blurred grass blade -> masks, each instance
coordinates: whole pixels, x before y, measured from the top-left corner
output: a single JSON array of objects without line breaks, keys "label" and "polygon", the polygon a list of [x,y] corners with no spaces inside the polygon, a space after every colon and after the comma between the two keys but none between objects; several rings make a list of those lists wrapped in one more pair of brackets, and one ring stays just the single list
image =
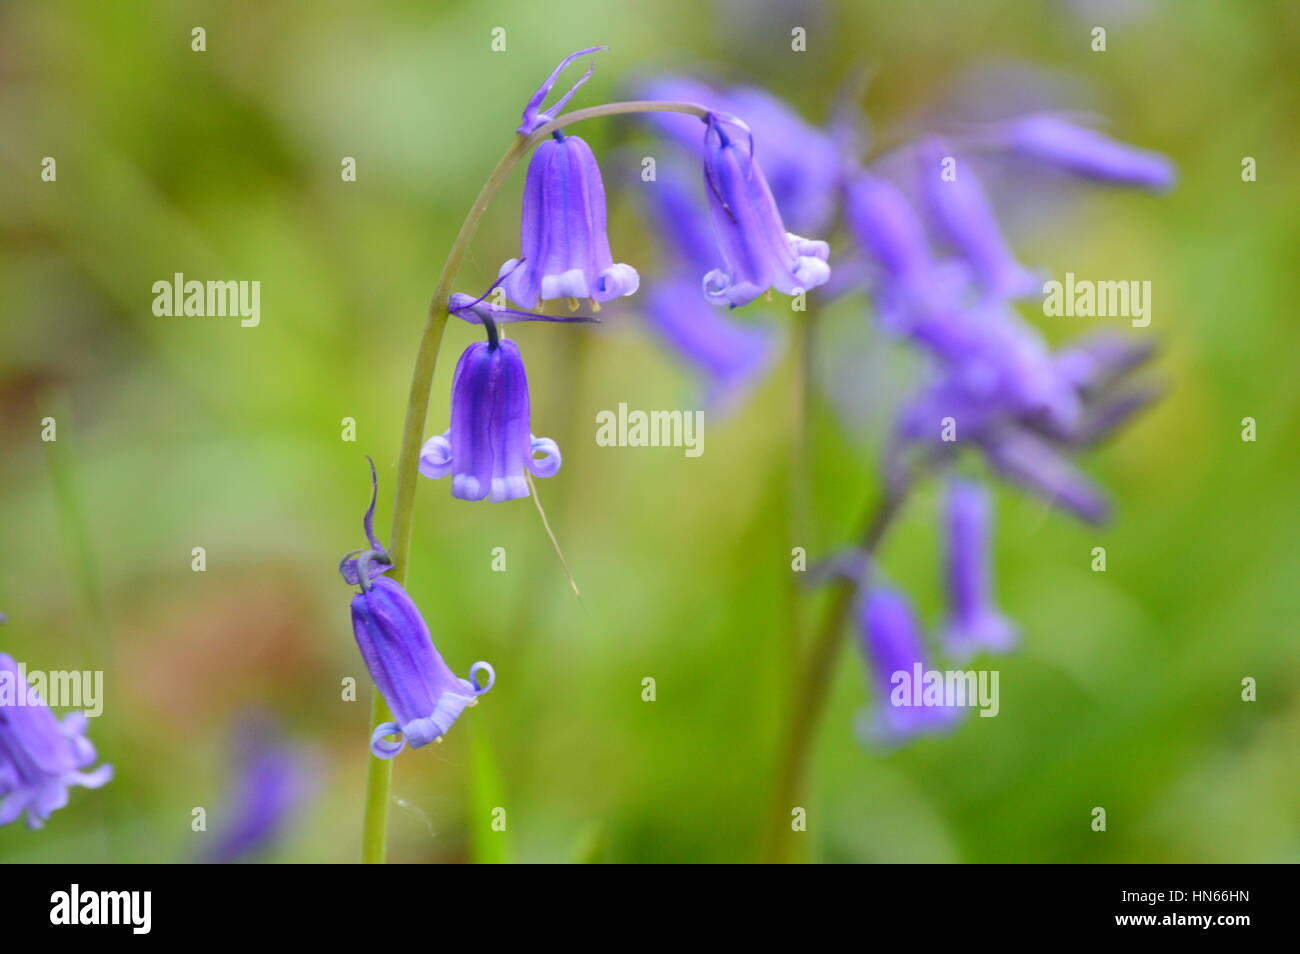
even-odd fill
[{"label": "blurred grass blade", "polygon": [[497,830],[493,824],[499,819],[508,824],[508,817],[504,805],[504,789],[497,761],[486,728],[477,725],[472,734],[472,744],[470,774],[470,816],[471,860],[477,864],[512,864],[508,830]]}]

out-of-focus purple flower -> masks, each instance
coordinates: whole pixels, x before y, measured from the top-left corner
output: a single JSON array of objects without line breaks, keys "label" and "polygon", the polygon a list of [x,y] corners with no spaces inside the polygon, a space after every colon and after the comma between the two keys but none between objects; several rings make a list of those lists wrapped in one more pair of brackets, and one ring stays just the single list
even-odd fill
[{"label": "out-of-focus purple flower", "polygon": [[1085,416],[1079,427],[1069,438],[1069,444],[1079,448],[1092,447],[1109,438],[1137,414],[1155,402],[1164,393],[1161,388],[1150,386],[1139,386],[1119,393],[1101,395],[1087,405]]},{"label": "out-of-focus purple flower", "polygon": [[76,786],[98,789],[112,779],[112,767],[106,764],[87,770],[96,759],[96,749],[86,737],[88,721],[83,712],[69,713],[60,722],[27,682],[13,658],[0,652],[0,827],[13,822],[25,811],[27,827],[40,829],[52,813],[68,804],[68,788]]},{"label": "out-of-focus purple flower", "polygon": [[285,741],[272,721],[266,716],[247,717],[237,725],[234,738],[233,784],[222,814],[213,846],[205,853],[207,863],[225,864],[249,860],[274,845],[308,796],[312,772],[301,750]]},{"label": "out-of-focus purple flower", "polygon": [[526,471],[541,479],[557,474],[562,461],[558,445],[549,438],[535,438],[530,431],[530,402],[526,373],[518,347],[513,341],[496,337],[495,325],[489,325],[493,340],[471,344],[461,356],[454,373],[451,398],[451,427],[443,434],[430,438],[421,450],[420,473],[437,480],[452,475],[452,496],[471,501],[487,499],[496,502],[530,496]]},{"label": "out-of-focus purple flower", "polygon": [[735,409],[755,382],[769,367],[776,352],[777,337],[770,329],[733,320],[701,298],[697,280],[682,275],[651,284],[645,316],[651,328],[673,352],[696,371],[705,381],[705,404],[723,414]]},{"label": "out-of-focus purple flower", "polygon": [[991,594],[990,513],[989,493],[982,484],[955,478],[949,483],[945,514],[946,544],[945,567],[950,608],[945,635],[945,645],[955,658],[965,659],[980,651],[1006,652],[1015,646],[1016,628],[995,607]]},{"label": "out-of-focus purple flower", "polygon": [[1043,113],[1021,117],[1002,125],[998,139],[1014,154],[1081,177],[1113,185],[1138,187],[1155,190],[1166,190],[1174,185],[1177,176],[1174,164],[1164,155],[1128,145],[1110,138],[1095,130],[1074,124],[1056,115]]},{"label": "out-of-focus purple flower", "polygon": [[884,179],[861,170],[854,174],[846,183],[844,212],[847,225],[860,245],[883,270],[888,282],[895,284],[907,284],[929,271],[933,263],[924,223],[901,191]]},{"label": "out-of-focus purple flower", "polygon": [[986,437],[983,442],[988,461],[999,476],[1026,489],[1063,508],[1088,523],[1101,524],[1109,518],[1110,508],[1107,499],[1094,484],[1074,467],[1058,448],[1044,438],[1026,431],[1009,428]]},{"label": "out-of-focus purple flower", "polygon": [[705,180],[710,212],[724,265],[705,274],[704,293],[709,302],[735,307],[749,303],[773,287],[789,296],[824,284],[830,276],[829,248],[826,242],[809,240],[787,232],[762,171],[754,159],[747,129],[715,114],[709,116],[704,159]]},{"label": "out-of-focus purple flower", "polygon": [[588,67],[586,71],[579,79],[550,109],[542,111],[542,104],[554,86],[561,72],[576,58],[601,51],[606,50],[606,46],[597,46],[578,51],[569,55],[562,60],[528,101],[523,112],[521,125],[516,130],[522,135],[529,135],[557,117],[575,93],[592,76],[592,66]]},{"label": "out-of-focus purple flower", "polygon": [[[945,238],[971,266],[980,285],[991,297],[1007,299],[1033,294],[1041,288],[1041,277],[1018,262],[1002,233],[991,205],[970,164],[957,158],[947,146],[937,139],[930,138],[922,142],[917,149],[922,196],[928,213]],[[953,158],[955,165],[944,163]]]},{"label": "out-of-focus purple flower", "polygon": [[675,269],[713,268],[723,261],[708,217],[705,196],[697,180],[688,182],[677,164],[667,160],[658,164],[656,179],[646,184],[647,205],[657,227],[656,232],[669,254]]},{"label": "out-of-focus purple flower", "polygon": [[530,162],[524,189],[521,223],[521,257],[507,261],[501,268],[502,285],[510,298],[527,308],[534,308],[539,300],[590,298],[595,303],[633,294],[639,286],[639,274],[629,265],[613,262],[607,232],[604,188],[598,165],[588,144],[579,137],[556,132],[553,138],[539,144]]},{"label": "out-of-focus purple flower", "polygon": [[1127,386],[1123,382],[1130,373],[1151,358],[1155,349],[1151,341],[1107,333],[1090,336],[1065,348],[1054,357],[1058,374],[1080,395],[1084,409],[1082,419],[1065,439],[1074,447],[1089,447],[1107,438],[1159,396],[1159,390],[1148,385]]},{"label": "out-of-focus purple flower", "polygon": [[1060,374],[1082,394],[1088,394],[1118,379],[1147,361],[1154,352],[1154,344],[1148,339],[1134,339],[1109,333],[1099,333],[1072,344],[1056,354],[1055,363]]},{"label": "out-of-focus purple flower", "polygon": [[[471,666],[468,680],[456,676],[445,663],[431,640],[430,632],[413,600],[401,585],[385,576],[372,579],[366,563],[385,556],[372,550],[358,556],[354,575],[362,589],[352,600],[351,612],[356,642],[368,670],[397,721],[379,724],[370,739],[370,749],[377,758],[393,758],[409,743],[415,749],[436,740],[448,732],[465,708],[475,704],[477,697],[490,689],[496,676],[490,664],[480,661]],[[480,685],[475,675],[481,671],[487,674],[486,684]],[[387,736],[400,735],[399,741],[389,741]],[[371,463],[372,482],[377,482]]]},{"label": "out-of-focus purple flower", "polygon": [[1104,496],[1071,462],[1070,454],[1110,433],[1154,397],[1152,390],[1139,388],[1116,392],[1116,383],[1151,354],[1149,348],[1104,337],[1087,341],[1053,356],[1035,331],[1001,303],[984,301],[977,306],[932,314],[917,310],[907,333],[934,357],[934,376],[900,412],[890,450],[891,470],[895,472],[907,447],[921,446],[931,455],[950,456],[962,447],[978,448],[999,476],[1039,495],[1090,523],[1104,522],[1110,510]]},{"label": "out-of-focus purple flower", "polygon": [[964,433],[959,439],[976,436],[963,417],[1010,416],[1035,421],[1052,434],[1065,436],[1077,426],[1082,412],[1077,392],[1060,374],[1041,335],[1001,301],[987,300],[961,307],[954,305],[934,310],[916,309],[906,333],[938,360],[942,375],[931,399],[947,405],[945,415],[955,417]]},{"label": "out-of-focus purple flower", "polygon": [[[638,94],[647,98],[691,102],[713,111],[739,118],[752,133],[755,153],[760,159],[766,180],[784,221],[800,232],[818,232],[826,226],[832,216],[844,160],[832,137],[803,119],[789,105],[764,90],[753,87],[716,88],[689,78],[666,76],[638,86]],[[648,113],[647,120],[698,158],[704,155],[705,141],[696,118],[672,113]]]},{"label": "out-of-focus purple flower", "polygon": [[917,675],[917,666],[923,672],[927,671],[927,657],[916,615],[904,595],[884,586],[872,585],[858,605],[860,641],[871,677],[879,697],[870,726],[870,733],[887,744],[900,744],[920,734],[947,731],[962,718],[962,709],[947,705],[916,705],[912,689]]},{"label": "out-of-focus purple flower", "polygon": [[687,183],[670,160],[659,164],[656,180],[647,184],[648,205],[671,260],[666,278],[651,283],[645,313],[649,327],[668,348],[703,379],[705,404],[716,413],[727,414],[737,407],[758,377],[765,373],[776,353],[778,338],[769,327],[733,321],[701,296],[698,278],[691,277],[689,270],[705,262],[716,264],[722,260],[705,211],[704,195],[691,195],[691,186],[699,187],[697,183]]}]

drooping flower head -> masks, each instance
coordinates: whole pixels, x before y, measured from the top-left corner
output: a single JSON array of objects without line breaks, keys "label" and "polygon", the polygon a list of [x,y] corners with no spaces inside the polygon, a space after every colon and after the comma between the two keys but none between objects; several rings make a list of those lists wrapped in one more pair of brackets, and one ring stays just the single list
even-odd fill
[{"label": "drooping flower head", "polygon": [[737,307],[751,302],[772,287],[789,296],[823,285],[830,277],[829,248],[826,242],[805,239],[787,231],[762,170],[754,156],[754,142],[749,130],[738,120],[712,112],[707,120],[703,163],[710,213],[723,265],[705,274],[704,293],[709,302]]},{"label": "drooping flower head", "polygon": [[928,671],[926,652],[915,613],[907,599],[900,593],[886,586],[873,584],[857,604],[860,642],[878,698],[874,713],[867,728],[870,735],[887,744],[900,744],[917,735],[947,731],[961,719],[963,710],[949,705],[914,705],[911,689],[918,664],[923,672]]},{"label": "drooping flower head", "polygon": [[68,803],[68,789],[74,786],[99,788],[112,778],[112,767],[106,763],[88,770],[96,760],[96,749],[86,737],[88,721],[83,712],[69,713],[60,722],[27,682],[13,658],[0,652],[0,826],[10,824],[25,811],[27,827],[35,829],[41,828],[50,815]]},{"label": "drooping flower head", "polygon": [[558,445],[550,438],[537,438],[530,432],[530,403],[526,375],[519,349],[513,341],[501,338],[495,348],[488,342],[474,342],[462,354],[454,374],[451,402],[451,428],[426,442],[421,454],[420,472],[433,480],[452,475],[452,495],[462,500],[498,502],[530,496],[526,472],[543,479],[557,474],[562,462]]},{"label": "drooping flower head", "polygon": [[704,198],[696,182],[687,182],[670,160],[659,164],[656,180],[647,184],[646,193],[670,262],[665,277],[650,282],[645,313],[648,326],[665,346],[700,377],[704,386],[704,400],[711,411],[724,414],[734,409],[776,356],[778,339],[772,328],[755,323],[734,321],[700,295],[698,275],[690,271],[705,262],[715,265],[722,261],[704,207]]},{"label": "drooping flower head", "polygon": [[453,376],[451,400],[451,428],[427,441],[421,450],[420,473],[434,480],[451,475],[453,497],[473,501],[485,499],[496,502],[530,496],[526,472],[540,478],[549,478],[559,471],[562,461],[558,445],[551,439],[532,436],[530,400],[526,374],[518,346],[501,335],[498,325],[523,321],[585,323],[597,320],[587,316],[550,316],[503,307],[486,301],[495,288],[508,282],[524,265],[520,261],[504,274],[477,300],[458,292],[449,297],[448,310],[469,323],[484,326],[488,340],[470,345],[459,360]]},{"label": "drooping flower head", "polygon": [[[640,98],[691,102],[720,114],[741,117],[762,151],[762,169],[784,222],[800,232],[817,232],[827,226],[834,213],[837,186],[843,169],[843,157],[832,136],[804,120],[791,106],[764,90],[756,87],[718,87],[682,76],[662,76],[638,85],[637,94]],[[679,113],[647,113],[645,119],[699,160],[705,147],[697,118]]]},{"label": "drooping flower head", "polygon": [[1006,652],[1015,646],[1016,629],[996,608],[992,600],[990,541],[990,494],[982,484],[955,478],[948,485],[945,519],[946,542],[945,571],[949,604],[949,614],[945,634],[945,646],[954,657],[963,660],[980,651]]},{"label": "drooping flower head", "polygon": [[308,795],[312,771],[302,751],[286,742],[269,716],[259,714],[245,717],[237,724],[234,734],[234,768],[231,791],[221,811],[213,845],[204,855],[205,862],[217,864],[234,863],[254,858],[275,844]]},{"label": "drooping flower head", "polygon": [[606,229],[606,204],[601,174],[590,146],[583,139],[558,132],[538,146],[531,159],[524,188],[521,224],[521,256],[503,263],[501,274],[506,295],[526,308],[536,307],[538,300],[587,299],[597,303],[633,294],[639,286],[639,275],[633,267],[613,261]]},{"label": "drooping flower head", "polygon": [[860,170],[848,179],[845,189],[845,219],[853,235],[882,270],[886,281],[895,285],[909,285],[930,270],[934,264],[927,239],[924,223],[900,190],[885,179]]},{"label": "drooping flower head", "polygon": [[1173,163],[1164,155],[1135,147],[1112,139],[1095,130],[1072,123],[1062,117],[1047,113],[1036,113],[1012,120],[1003,125],[997,134],[1000,142],[1014,154],[1073,175],[1111,185],[1130,186],[1162,191],[1172,187],[1177,174]]},{"label": "drooping flower head", "polygon": [[917,153],[921,192],[929,215],[943,236],[971,267],[984,290],[992,297],[1007,299],[1021,297],[1034,293],[1041,287],[1041,277],[1019,263],[1004,237],[991,204],[970,162],[963,157],[954,156],[949,147],[939,140],[930,138],[919,144]]},{"label": "drooping flower head", "polygon": [[[414,749],[427,744],[447,733],[466,707],[491,688],[495,678],[494,670],[487,662],[476,662],[470,669],[468,679],[457,677],[446,664],[432,642],[428,627],[407,591],[396,581],[371,573],[371,564],[389,562],[384,554],[371,549],[354,558],[350,553],[340,565],[345,580],[361,586],[361,591],[352,599],[351,612],[356,642],[369,672],[397,721],[383,723],[374,729],[369,746],[377,758],[393,758],[409,743]],[[372,461],[372,497],[368,515],[373,513],[378,486]],[[481,685],[476,677],[479,672],[486,672],[486,683]],[[400,736],[398,741],[390,741],[388,736]]]}]

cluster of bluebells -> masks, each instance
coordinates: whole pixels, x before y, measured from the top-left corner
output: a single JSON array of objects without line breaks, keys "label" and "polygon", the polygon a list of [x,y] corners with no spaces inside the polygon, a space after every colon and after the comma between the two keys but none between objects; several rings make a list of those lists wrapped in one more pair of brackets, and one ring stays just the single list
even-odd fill
[{"label": "cluster of bluebells", "polygon": [[[1109,515],[1106,497],[1074,464],[1075,453],[1104,439],[1152,399],[1153,391],[1124,382],[1151,354],[1150,344],[1109,335],[1090,337],[1054,352],[1016,309],[1016,301],[1040,295],[1045,276],[1017,260],[976,171],[976,157],[990,153],[1093,182],[1160,191],[1174,184],[1174,166],[1163,156],[1123,144],[1056,114],[1029,114],[971,132],[957,141],[927,136],[866,167],[857,156],[857,123],[840,120],[835,129],[819,130],[762,90],[716,86],[669,76],[642,85],[646,98],[693,101],[721,115],[741,115],[746,136],[707,134],[702,144],[686,118],[662,113],[651,120],[666,139],[702,155],[713,172],[705,185],[715,227],[712,237],[691,229],[682,187],[671,171],[650,189],[672,263],[717,259],[723,263],[705,284],[708,299],[740,306],[756,297],[716,215],[729,196],[741,191],[740,152],[751,163],[759,155],[770,177],[762,190],[799,229],[830,231],[836,211],[859,254],[825,295],[868,294],[876,322],[885,332],[911,343],[926,357],[924,378],[898,414],[886,447],[886,480],[899,486],[923,469],[947,474],[944,573],[950,609],[941,631],[945,654],[960,661],[980,652],[1006,652],[1016,644],[1016,629],[993,605],[990,557],[991,495],[985,483],[954,475],[975,465],[957,460],[968,449],[996,476],[1030,491],[1086,522],[1101,523]],[[740,391],[770,361],[773,342],[753,325],[725,324],[712,336],[699,330],[699,308],[684,301],[681,281],[671,278],[662,295],[651,294],[650,322],[684,361],[706,373],[712,396]],[[902,592],[875,579],[861,590],[857,617],[864,654],[881,698],[887,700],[890,675],[928,662],[920,624]],[[767,282],[783,291],[802,279],[805,290],[827,280],[825,245],[790,236],[775,258],[754,258],[787,283]],[[953,725],[959,713],[948,709],[896,708],[884,703],[870,722],[873,734],[893,742]],[[798,264],[787,273],[774,264],[788,250]],[[739,223],[756,234],[756,219]]]},{"label": "cluster of bluebells", "polygon": [[112,778],[112,767],[107,764],[91,767],[97,760],[95,748],[86,736],[88,721],[84,713],[74,712],[59,720],[25,679],[14,658],[0,652],[0,826],[8,825],[26,812],[26,823],[31,829],[41,828],[53,812],[66,806],[71,787],[99,788]]},{"label": "cluster of bluebells", "polygon": [[[971,163],[956,150],[992,150],[1076,177],[1159,190],[1172,184],[1173,169],[1163,157],[1124,145],[1054,114],[1019,117],[954,143],[928,136],[890,157],[908,171],[901,183],[859,162],[856,121],[818,130],[774,97],[754,88],[722,88],[672,76],[644,83],[637,92],[643,98],[692,104],[689,110],[647,114],[661,140],[672,144],[646,192],[663,244],[664,273],[651,281],[644,302],[650,326],[703,377],[710,406],[734,406],[775,356],[779,336],[731,312],[778,292],[801,301],[809,291],[838,295],[867,292],[880,327],[917,347],[928,359],[925,377],[894,423],[885,462],[887,482],[902,482],[921,469],[947,472],[945,573],[950,606],[942,632],[945,651],[956,659],[1015,646],[1015,627],[993,607],[990,559],[991,503],[986,484],[954,476],[959,452],[972,448],[993,471],[1092,523],[1106,518],[1106,499],[1073,464],[1073,453],[1108,435],[1151,397],[1120,384],[1150,351],[1119,338],[1095,338],[1054,353],[1014,306],[1038,291],[1043,277],[1015,257]],[[424,443],[419,470],[430,479],[450,478],[454,498],[498,502],[529,496],[531,477],[552,477],[562,466],[559,446],[532,433],[530,393],[521,351],[501,330],[513,321],[594,322],[577,313],[584,298],[592,310],[641,290],[640,272],[614,258],[607,233],[605,185],[591,146],[555,125],[563,109],[591,74],[591,67],[550,107],[543,106],[565,68],[597,47],[567,56],[527,102],[517,134],[536,144],[524,182],[519,254],[503,262],[493,285],[479,297],[456,292],[446,303],[449,314],[482,328],[486,338],[467,347],[453,372],[450,428]],[[364,659],[397,720],[377,727],[370,746],[380,758],[438,739],[492,681],[492,667],[477,662],[466,680],[453,675],[431,644],[427,627],[406,590],[384,575],[392,566],[372,531],[373,499],[365,520],[370,549],[343,558],[342,576],[361,590],[353,600],[354,630]],[[903,593],[873,581],[858,601],[863,650],[877,681],[926,660],[921,628]],[[883,708],[873,722],[876,734],[895,741],[954,724],[955,712]],[[828,234],[839,218],[864,262],[831,285],[830,246],[809,234]],[[568,314],[545,314],[548,302],[568,302]]]},{"label": "cluster of bluebells", "polygon": [[[614,260],[607,231],[604,181],[593,151],[583,139],[557,128],[533,150],[524,184],[520,231],[520,254],[504,262],[493,286],[477,299],[458,292],[448,300],[448,313],[484,328],[486,341],[473,344],[460,357],[453,377],[450,428],[425,442],[419,468],[430,479],[452,478],[452,495],[460,500],[501,502],[530,495],[529,477],[551,477],[559,471],[563,457],[554,441],[533,435],[528,383],[519,346],[503,337],[501,325],[518,321],[581,322],[595,320],[582,315],[549,315],[530,309],[565,300],[572,314],[586,298],[595,312],[606,302],[635,294],[642,283],[635,267]],[[689,144],[703,201],[693,201],[684,185],[668,175],[655,210],[665,235],[672,237],[674,259],[669,275],[651,290],[648,306],[655,326],[709,378],[709,402],[721,405],[742,389],[766,366],[773,352],[771,334],[727,321],[717,308],[735,308],[776,291],[793,296],[825,284],[830,276],[828,243],[787,231],[778,200],[755,154],[755,131],[732,113],[719,107],[701,116],[676,116],[690,131],[673,128]],[[599,47],[578,51],[562,61],[527,103],[518,133],[529,138],[542,132],[591,74],[590,68],[551,108],[542,107],[561,73],[573,60],[599,52]],[[791,163],[777,159],[781,183],[795,180]],[[487,299],[497,288],[516,308]]]},{"label": "cluster of bluebells", "polygon": [[[927,358],[925,380],[899,413],[887,448],[887,480],[899,483],[922,467],[953,471],[965,449],[982,458],[991,472],[1089,523],[1102,523],[1109,515],[1108,499],[1074,463],[1074,453],[1107,437],[1153,397],[1151,390],[1125,383],[1128,374],[1151,356],[1151,343],[1107,335],[1091,336],[1054,353],[1015,307],[1015,301],[1041,293],[1043,276],[1020,264],[1006,239],[972,162],[956,144],[928,136],[893,158],[911,172],[910,183],[896,183],[868,169],[852,168],[843,185],[847,225],[873,268],[870,292],[882,328],[913,343]],[[969,479],[951,477],[945,507],[945,580],[950,612],[943,631],[943,647],[950,657],[961,662],[980,652],[1004,652],[1016,645],[1015,627],[993,607],[990,559],[991,505],[988,487]],[[1173,167],[1164,157],[1130,147],[1054,116],[1038,115],[1011,120],[980,135],[980,149],[997,149],[1060,172],[1110,184],[1161,190],[1173,185]],[[875,673],[893,672],[894,654],[922,654],[914,630],[885,613],[870,611],[878,597],[870,591],[864,596],[863,645]],[[880,728],[894,741],[949,725],[955,718],[938,719],[919,708],[897,709]]]}]

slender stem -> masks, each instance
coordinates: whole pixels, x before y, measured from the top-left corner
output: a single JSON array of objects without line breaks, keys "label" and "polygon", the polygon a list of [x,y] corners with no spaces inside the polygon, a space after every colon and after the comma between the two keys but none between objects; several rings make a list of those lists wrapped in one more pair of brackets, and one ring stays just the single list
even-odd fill
[{"label": "slender stem", "polygon": [[[815,467],[811,429],[812,379],[815,345],[816,305],[810,302],[808,311],[794,314],[794,370],[796,377],[792,427],[793,454],[786,453],[787,467],[790,545],[804,548],[805,553],[815,551],[814,523],[811,506]],[[781,652],[782,672],[797,672],[805,641],[807,621],[806,602],[807,589],[794,572],[787,575],[786,604],[786,632]],[[784,680],[788,685],[783,700],[782,719],[787,719],[794,713],[796,704],[796,683]]]},{"label": "slender stem", "polygon": [[[62,438],[45,444],[51,485],[70,570],[81,600],[83,616],[80,627],[87,665],[91,668],[112,674],[117,672],[111,630],[84,500],[70,396],[61,392],[50,397],[45,413],[56,420],[62,429]],[[122,837],[125,815],[120,786],[109,786],[97,801],[103,808],[104,831],[110,861],[128,862],[128,844]],[[116,721],[111,719],[95,726],[102,749],[111,755],[122,752],[118,742],[120,733]],[[115,712],[117,692],[113,681],[107,681],[101,707]]]},{"label": "slender stem", "polygon": [[[627,101],[600,105],[568,113],[550,121],[529,135],[517,135],[482,187],[453,242],[440,273],[429,306],[410,387],[397,472],[394,509],[389,551],[394,565],[388,576],[400,584],[406,577],[413,526],[415,492],[420,451],[427,417],[428,404],[441,341],[448,320],[447,300],[469,246],[491,202],[511,171],[533,146],[560,128],[589,119],[622,114],[657,112],[679,112],[706,118],[710,111],[696,104],[661,101]],[[386,856],[388,804],[390,798],[392,762],[372,757],[368,767],[363,830],[362,860],[366,863],[383,863]],[[371,728],[392,718],[377,688],[372,691]]]},{"label": "slender stem", "polygon": [[[767,861],[780,863],[789,860],[795,846],[790,821],[790,814],[801,792],[809,754],[828,690],[828,683],[844,640],[848,620],[858,589],[858,581],[838,575],[833,581],[830,601],[820,629],[810,650],[795,693],[795,700],[774,784],[767,845]],[[858,545],[868,556],[874,556],[907,497],[911,484],[907,481],[886,490],[882,498],[868,511]]]}]

